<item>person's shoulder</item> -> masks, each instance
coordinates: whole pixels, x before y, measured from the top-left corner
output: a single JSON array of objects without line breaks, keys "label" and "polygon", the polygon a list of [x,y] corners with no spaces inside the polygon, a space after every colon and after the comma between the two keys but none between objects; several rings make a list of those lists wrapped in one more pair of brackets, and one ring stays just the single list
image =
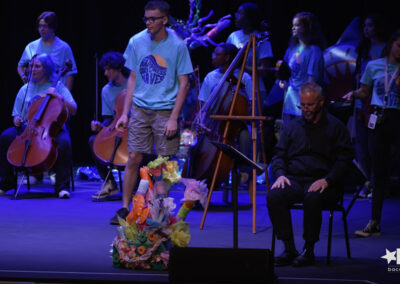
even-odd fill
[{"label": "person's shoulder", "polygon": [[345,125],[340,119],[326,111],[325,110],[325,114],[328,121],[332,126],[341,128],[342,129],[346,129],[346,127]]},{"label": "person's shoulder", "polygon": [[57,36],[55,36],[55,44],[56,44],[69,47],[70,48],[69,44],[68,43]]},{"label": "person's shoulder", "polygon": [[376,66],[384,66],[386,63],[386,58],[380,58],[376,59],[369,61],[367,65]]},{"label": "person's shoulder", "polygon": [[186,46],[185,42],[179,37],[173,29],[167,28],[166,29],[166,30],[168,34],[168,40],[174,44],[180,46]]},{"label": "person's shoulder", "polygon": [[146,39],[146,37],[145,37],[147,34],[147,29],[145,29],[135,34],[130,38],[129,43],[133,43],[132,42],[144,39]]},{"label": "person's shoulder", "polygon": [[312,54],[313,53],[321,53],[322,55],[322,51],[320,47],[316,45],[310,45],[309,48]]},{"label": "person's shoulder", "polygon": [[40,42],[41,38],[39,38],[37,39],[32,41],[28,43],[26,47],[28,48],[32,46],[37,46]]}]

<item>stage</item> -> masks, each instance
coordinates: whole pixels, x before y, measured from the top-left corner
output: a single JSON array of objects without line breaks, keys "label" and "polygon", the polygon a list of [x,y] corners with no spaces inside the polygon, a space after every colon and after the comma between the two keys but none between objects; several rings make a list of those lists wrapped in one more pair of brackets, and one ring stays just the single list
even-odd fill
[{"label": "stage", "polygon": [[[117,226],[109,225],[109,220],[121,205],[120,201],[93,202],[90,196],[100,188],[100,182],[75,180],[75,189],[69,200],[59,199],[52,196],[53,190],[47,177],[42,185],[34,185],[27,194],[26,187],[22,187],[19,198],[15,201],[11,191],[0,198],[0,283],[6,282],[97,283],[101,282],[160,283],[168,283],[168,272],[137,271],[113,268],[110,254],[111,244],[117,233]],[[388,272],[388,265],[386,259],[380,258],[386,254],[386,250],[393,251],[400,247],[400,221],[398,217],[400,205],[399,189],[386,199],[383,211],[382,236],[368,239],[357,239],[353,233],[356,229],[364,228],[370,214],[371,199],[358,199],[349,213],[348,222],[352,259],[347,259],[341,214],[337,212],[334,216],[331,265],[326,265],[326,254],[328,230],[328,213],[324,212],[321,234],[321,239],[316,245],[317,265],[303,268],[283,267],[274,267],[278,283],[400,283],[400,272]],[[213,192],[212,204],[205,221],[204,229],[199,229],[202,215],[201,208],[192,210],[186,220],[190,223],[191,236],[190,247],[229,248],[233,247],[233,215],[230,206],[222,206],[222,189]],[[257,209],[256,234],[252,234],[252,210],[248,207],[249,201],[248,194],[244,187],[239,188],[239,248],[270,249],[272,229],[267,213],[266,204],[266,185],[257,185]],[[297,249],[301,250],[303,245],[302,236],[302,212],[295,209],[292,213]],[[183,187],[178,185],[172,188],[170,194],[178,204],[183,195]],[[349,204],[352,195],[349,191],[345,196],[345,207]],[[278,240],[276,250],[277,254],[282,251],[282,245]],[[393,260],[389,266],[396,266]]]}]

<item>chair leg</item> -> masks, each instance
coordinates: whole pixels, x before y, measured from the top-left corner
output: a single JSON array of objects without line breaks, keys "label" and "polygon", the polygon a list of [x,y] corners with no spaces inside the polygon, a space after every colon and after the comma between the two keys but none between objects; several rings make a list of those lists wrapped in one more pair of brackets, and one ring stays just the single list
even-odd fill
[{"label": "chair leg", "polygon": [[71,188],[74,193],[75,189],[74,176],[74,172],[72,164],[71,163],[70,174],[71,177],[70,178]]},{"label": "chair leg", "polygon": [[348,229],[347,224],[347,219],[346,212],[344,211],[342,211],[342,215],[344,228],[345,237],[347,253],[347,257],[350,259],[351,257],[349,241]]},{"label": "chair leg", "polygon": [[275,253],[274,255],[275,249],[275,242],[276,236],[274,228],[272,231],[272,235],[271,248],[272,257],[274,257]]},{"label": "chair leg", "polygon": [[329,227],[328,240],[327,257],[327,264],[330,264],[331,248],[332,235],[333,219],[333,215],[334,211],[332,210],[330,211],[329,222]]},{"label": "chair leg", "polygon": [[120,191],[122,194],[123,190],[123,186],[121,174],[121,172],[118,168],[119,183]]}]

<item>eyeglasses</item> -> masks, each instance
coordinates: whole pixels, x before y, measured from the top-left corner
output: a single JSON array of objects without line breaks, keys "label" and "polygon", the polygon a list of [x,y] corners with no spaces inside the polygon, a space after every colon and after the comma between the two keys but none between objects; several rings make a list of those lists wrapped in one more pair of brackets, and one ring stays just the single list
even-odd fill
[{"label": "eyeglasses", "polygon": [[298,108],[301,110],[311,109],[311,110],[315,109],[318,103],[319,102],[314,102],[316,103],[309,104],[305,104],[297,105],[297,109]]},{"label": "eyeglasses", "polygon": [[162,16],[158,17],[143,17],[142,19],[144,23],[151,22],[149,23],[153,23],[157,20],[164,18],[166,16]]},{"label": "eyeglasses", "polygon": [[38,24],[38,28],[49,28],[48,24]]}]

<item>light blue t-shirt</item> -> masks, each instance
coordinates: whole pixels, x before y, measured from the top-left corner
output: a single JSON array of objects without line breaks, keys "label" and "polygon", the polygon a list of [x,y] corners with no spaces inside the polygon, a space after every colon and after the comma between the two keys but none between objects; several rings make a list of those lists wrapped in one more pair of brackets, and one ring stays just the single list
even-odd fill
[{"label": "light blue t-shirt", "polygon": [[127,83],[128,82],[126,82],[120,86],[116,86],[113,82],[108,82],[102,89],[101,96],[102,94],[102,116],[113,116],[115,115],[114,111],[115,103],[117,97],[122,91],[126,89]]},{"label": "light blue t-shirt", "polygon": [[137,106],[149,109],[158,110],[168,110],[174,107],[179,85],[178,76],[192,73],[193,69],[188,49],[183,41],[177,37],[173,30],[167,28],[168,36],[160,42],[152,41],[149,34],[146,29],[133,36],[130,40],[124,54],[126,61],[125,66],[132,71],[136,72],[136,83],[133,97],[133,101]]},{"label": "light blue t-shirt", "polygon": [[[207,102],[212,92],[213,94],[214,89],[219,83],[224,75],[219,69],[215,69],[207,74],[201,86],[198,99],[203,102]],[[252,98],[252,80],[250,75],[244,72],[242,78],[242,83],[244,84],[247,97],[250,101]],[[219,94],[224,94],[229,86],[229,82],[225,82]],[[233,73],[236,78],[238,78],[240,73],[240,69],[235,69]]]},{"label": "light blue t-shirt", "polygon": [[[51,82],[47,82],[43,84],[35,84],[31,82],[23,85],[18,92],[15,100],[13,109],[12,114],[13,117],[18,115],[24,119],[26,119],[27,114],[29,107],[33,101],[39,98],[41,94],[46,94],[47,90],[51,87],[52,83]],[[76,104],[75,100],[70,92],[62,82],[58,82],[55,88],[58,93],[64,98],[64,100],[73,104]],[[23,105],[24,99],[25,97],[25,105]]]},{"label": "light blue t-shirt", "polygon": [[[272,58],[273,56],[272,47],[270,41],[267,39],[263,39],[265,40],[260,41],[256,49],[256,56],[257,64],[259,64],[260,60],[266,58]],[[244,45],[249,41],[250,35],[243,32],[243,30],[237,30],[230,34],[226,42],[235,45],[239,49],[243,48]],[[263,80],[261,76],[259,76],[259,81],[260,91],[265,97],[266,89]],[[252,66],[252,50],[249,50],[248,58],[246,64]],[[254,31],[253,34],[258,34],[258,31]]]},{"label": "light blue t-shirt", "polygon": [[[385,67],[387,58],[378,58],[380,59],[373,60],[369,62],[361,79],[361,83],[368,86],[372,87],[372,94],[371,105],[383,107],[384,106],[385,88]],[[388,101],[385,107],[395,109],[400,109],[399,76],[400,78],[399,70],[397,70],[397,77],[393,81],[390,87],[388,95]],[[396,69],[397,65],[389,62],[388,65],[388,83]]]},{"label": "light blue t-shirt", "polygon": [[57,73],[60,69],[65,67],[65,62],[69,59],[72,63],[72,67],[71,71],[67,72],[65,76],[63,77],[62,82],[65,83],[65,77],[71,75],[77,74],[78,73],[76,64],[70,45],[56,36],[53,44],[49,46],[42,44],[42,39],[40,38],[30,43],[26,46],[22,55],[18,63],[18,66],[27,66],[31,60],[33,56],[37,54],[44,53],[50,55],[56,68]]},{"label": "light blue t-shirt", "polygon": [[307,46],[298,44],[288,48],[283,59],[288,63],[291,71],[291,75],[289,81],[289,85],[285,93],[283,109],[283,113],[301,116],[301,110],[297,107],[300,103],[300,97],[299,93],[301,85],[308,81],[310,76],[314,77],[318,84],[322,84],[324,73],[324,62],[322,50],[317,46],[313,45]]}]

